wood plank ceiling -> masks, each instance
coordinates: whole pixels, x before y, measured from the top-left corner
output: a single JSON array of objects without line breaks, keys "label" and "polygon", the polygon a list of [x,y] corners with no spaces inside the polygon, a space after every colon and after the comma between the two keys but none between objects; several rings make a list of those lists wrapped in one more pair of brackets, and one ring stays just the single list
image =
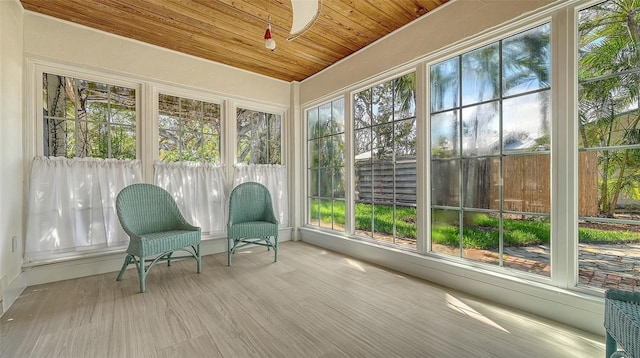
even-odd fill
[{"label": "wood plank ceiling", "polygon": [[[301,81],[447,2],[449,0],[321,0],[320,12],[316,22],[306,33],[290,41],[286,41],[292,24],[292,5],[290,0],[20,0],[25,9],[158,46],[286,81]],[[277,44],[275,51],[265,49],[263,38],[269,16],[271,16],[272,35]]]}]

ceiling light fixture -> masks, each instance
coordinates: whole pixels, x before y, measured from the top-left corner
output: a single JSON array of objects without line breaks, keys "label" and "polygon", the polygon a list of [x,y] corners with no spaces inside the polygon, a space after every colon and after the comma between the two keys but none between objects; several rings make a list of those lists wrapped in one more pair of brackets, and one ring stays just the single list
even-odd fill
[{"label": "ceiling light fixture", "polygon": [[276,43],[271,34],[271,16],[269,15],[267,28],[264,37],[265,43],[265,47],[270,50],[273,51],[276,47]]},{"label": "ceiling light fixture", "polygon": [[302,35],[314,25],[320,14],[322,0],[291,0],[292,5],[293,19],[290,34],[287,40],[290,41]]}]

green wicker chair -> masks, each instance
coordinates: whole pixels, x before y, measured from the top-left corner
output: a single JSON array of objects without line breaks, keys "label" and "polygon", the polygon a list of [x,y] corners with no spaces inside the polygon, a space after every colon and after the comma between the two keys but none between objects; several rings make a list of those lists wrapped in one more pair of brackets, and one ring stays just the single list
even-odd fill
[{"label": "green wicker chair", "polygon": [[[605,354],[607,358],[614,357],[619,357],[640,358],[640,292],[633,292],[615,289],[610,289],[605,292],[605,317],[604,324],[606,332],[606,350]],[[618,347],[622,348],[625,351],[617,351]]]},{"label": "green wicker chair", "polygon": [[245,182],[235,187],[231,192],[229,201],[228,236],[228,266],[231,266],[231,256],[238,249],[248,245],[255,245],[266,246],[269,251],[272,247],[274,251],[274,262],[277,262],[278,246],[278,222],[275,216],[273,209],[271,196],[268,189],[262,184],[255,182]]},{"label": "green wicker chair", "polygon": [[[201,236],[200,228],[187,223],[176,204],[172,196],[165,190],[157,186],[149,184],[133,184],[121,190],[116,199],[116,209],[119,220],[123,228],[130,238],[126,258],[117,278],[117,282],[121,280],[128,265],[133,263],[137,266],[140,282],[140,291],[145,293],[145,278],[152,267],[159,262],[166,261],[169,267],[172,260],[194,257],[197,262],[197,272],[201,273],[201,254],[200,250]],[[182,251],[188,253],[181,256],[172,256],[175,251]]]}]

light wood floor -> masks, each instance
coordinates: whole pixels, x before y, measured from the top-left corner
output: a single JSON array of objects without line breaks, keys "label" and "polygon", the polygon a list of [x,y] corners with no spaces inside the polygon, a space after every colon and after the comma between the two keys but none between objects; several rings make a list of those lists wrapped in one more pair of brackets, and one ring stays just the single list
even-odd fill
[{"label": "light wood floor", "polygon": [[274,264],[272,253],[263,248],[245,250],[234,255],[233,267],[226,267],[226,253],[203,257],[203,273],[197,274],[193,259],[154,267],[147,279],[147,293],[139,294],[137,272],[128,269],[122,282],[115,282],[117,272],[29,287],[2,317],[0,324],[0,357],[377,357],[604,357],[603,338],[499,306],[459,292],[450,290],[301,242],[286,242],[281,244],[278,262]]}]

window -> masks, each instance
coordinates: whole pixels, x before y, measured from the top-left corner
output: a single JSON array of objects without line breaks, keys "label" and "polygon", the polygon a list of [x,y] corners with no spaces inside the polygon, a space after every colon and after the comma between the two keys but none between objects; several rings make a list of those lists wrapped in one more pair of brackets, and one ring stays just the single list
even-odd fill
[{"label": "window", "polygon": [[239,108],[237,110],[237,162],[249,164],[281,164],[281,116],[274,114]]},{"label": "window", "polygon": [[307,110],[308,138],[307,148],[309,208],[308,213],[308,224],[330,229],[343,231],[345,222],[345,168],[344,153],[345,149],[344,126],[344,99],[339,99],[326,104]]},{"label": "window", "polygon": [[[580,11],[578,20],[579,46],[578,72],[579,94],[578,152],[579,158],[578,238],[579,242],[579,283],[593,287],[614,287],[627,290],[638,290],[640,282],[637,261],[640,256],[637,244],[640,233],[640,147],[640,110],[638,106],[640,98],[640,59],[638,53],[640,33],[639,3],[626,1],[606,1]],[[620,266],[613,272],[609,267]]]},{"label": "window", "polygon": [[372,238],[384,243],[416,247],[416,129],[415,106],[415,73],[411,73],[374,86],[354,94],[353,98],[354,118],[355,212],[355,227],[357,235]]},{"label": "window", "polygon": [[200,227],[204,235],[224,231],[225,225],[219,218],[224,217],[226,204],[224,169],[220,166],[221,160],[220,148],[221,138],[221,104],[159,93],[158,97],[159,159],[154,165],[154,182],[172,194],[183,216],[191,223]]},{"label": "window", "polygon": [[545,24],[430,66],[431,206],[431,251],[512,268],[546,276],[550,276],[550,188],[551,184],[550,141],[550,24]]},{"label": "window", "polygon": [[129,159],[136,159],[136,93],[135,89],[103,83],[44,73],[43,78],[43,117],[44,155],[71,158],[81,157]]},{"label": "window", "polygon": [[189,161],[220,164],[220,104],[212,103],[164,94],[159,94],[159,156],[160,160],[171,162],[182,161]]},{"label": "window", "polygon": [[45,157],[36,156],[31,166],[25,247],[25,261],[32,261],[98,251],[126,245],[128,239],[118,222],[115,207],[116,196],[123,187],[142,181],[140,161],[135,159],[137,150],[136,137],[136,88],[127,87],[42,72],[42,93],[38,94],[43,100],[42,116],[43,142],[42,153]]}]

